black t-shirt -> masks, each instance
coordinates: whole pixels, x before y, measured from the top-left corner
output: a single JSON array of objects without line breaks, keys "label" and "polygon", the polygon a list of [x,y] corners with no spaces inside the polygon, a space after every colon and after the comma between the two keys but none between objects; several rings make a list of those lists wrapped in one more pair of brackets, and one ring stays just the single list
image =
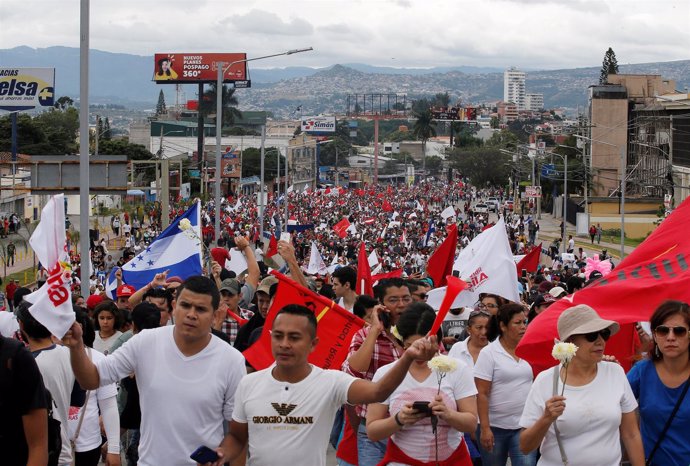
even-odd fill
[{"label": "black t-shirt", "polygon": [[47,409],[46,390],[39,370],[34,358],[21,342],[0,336],[0,391],[0,452],[2,452],[2,464],[7,466],[26,465],[28,457],[28,448],[23,428],[22,417],[36,409]]}]

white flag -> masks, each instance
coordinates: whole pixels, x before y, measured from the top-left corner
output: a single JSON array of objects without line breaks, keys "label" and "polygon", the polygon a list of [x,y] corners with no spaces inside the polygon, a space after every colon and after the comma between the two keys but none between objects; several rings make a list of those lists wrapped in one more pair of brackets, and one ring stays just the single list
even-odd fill
[{"label": "white flag", "polygon": [[379,264],[379,259],[376,253],[376,252],[375,248],[369,255],[368,257],[368,261],[369,265],[372,269],[377,265]]},{"label": "white flag", "polygon": [[[50,198],[48,202],[42,211],[40,222],[29,240],[31,246],[39,260],[48,271],[49,277],[39,289],[24,298],[33,305],[28,309],[33,317],[50,331],[55,337],[61,338],[65,335],[75,320],[75,316],[72,305],[70,284],[71,278],[71,271],[64,266],[70,262],[66,249],[65,214],[64,194],[60,194]],[[88,239],[83,237],[83,242]]]},{"label": "white flag", "polygon": [[330,265],[328,267],[328,273],[331,274],[338,268],[340,264],[338,262],[339,256],[337,252],[336,253],[332,260]]},{"label": "white flag", "polygon": [[391,220],[394,220],[400,215],[399,212],[395,211],[394,212],[392,215]]},{"label": "white flag", "polygon": [[456,213],[452,206],[448,206],[447,208],[443,210],[440,214],[444,221],[451,217],[456,217]]},{"label": "white flag", "polygon": [[453,306],[472,306],[478,299],[480,293],[491,293],[496,294],[514,302],[520,303],[517,283],[518,279],[510,245],[502,217],[494,226],[485,230],[471,241],[459,254],[452,269],[458,271],[461,278],[468,281],[469,285],[467,289],[460,293]]},{"label": "white flag", "polygon": [[329,271],[318,249],[316,242],[312,240],[311,247],[310,260],[307,269],[307,273],[312,275],[319,274],[324,275]]},{"label": "white flag", "polygon": [[235,248],[231,248],[229,252],[231,258],[225,261],[225,269],[234,272],[238,276],[239,276],[248,269],[248,264],[245,256],[239,249]]},{"label": "white flag", "polygon": [[242,206],[242,204],[239,198],[238,199],[236,203],[233,208],[234,212],[235,211],[239,210]]},{"label": "white flag", "polygon": [[358,233],[355,223],[351,223],[349,227],[348,227],[346,231],[351,233],[354,236]]},{"label": "white flag", "polygon": [[420,211],[423,211],[424,209],[420,202],[418,201],[414,201],[416,202],[416,206],[415,208]]}]

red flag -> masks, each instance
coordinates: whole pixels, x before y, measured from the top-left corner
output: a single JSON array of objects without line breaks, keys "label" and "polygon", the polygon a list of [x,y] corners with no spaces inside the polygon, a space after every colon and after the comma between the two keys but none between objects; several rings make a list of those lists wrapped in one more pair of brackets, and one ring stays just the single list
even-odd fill
[{"label": "red flag", "polygon": [[382,210],[386,212],[391,212],[394,210],[392,206],[388,200],[385,200],[382,205]]},{"label": "red flag", "polygon": [[516,265],[518,274],[524,269],[530,272],[536,272],[540,261],[542,242],[538,246],[534,246]]},{"label": "red flag", "polygon": [[333,231],[341,238],[345,238],[347,235],[347,230],[350,226],[350,222],[347,218],[343,218],[340,222],[333,226]]},{"label": "red flag", "polygon": [[452,224],[448,230],[448,235],[441,245],[436,249],[429,259],[427,265],[427,273],[432,279],[434,283],[434,287],[440,287],[446,285],[445,277],[452,274],[452,269],[455,257],[458,237],[456,224]]},{"label": "red flag", "polygon": [[401,269],[397,269],[390,272],[373,275],[371,278],[372,283],[375,283],[383,279],[392,278],[401,278],[402,276],[403,270]]},{"label": "red flag", "polygon": [[272,274],[280,280],[277,291],[270,308],[259,340],[242,353],[246,359],[256,370],[266,369],[275,361],[271,350],[270,331],[275,317],[279,310],[289,304],[298,304],[309,308],[315,313],[318,322],[317,331],[319,343],[309,357],[309,362],[324,369],[339,369],[341,365],[347,356],[351,340],[355,333],[363,327],[364,321],[336,304],[332,301],[303,287],[284,275],[273,270]]},{"label": "red flag", "polygon": [[459,278],[450,275],[446,277],[447,283],[447,288],[442,302],[436,317],[428,334],[429,335],[436,335],[452,304],[459,293],[467,287],[467,283]]},{"label": "red flag", "polygon": [[357,283],[356,288],[356,293],[359,295],[366,294],[373,297],[374,296],[373,289],[373,282],[371,274],[371,270],[368,259],[364,242],[361,242],[358,253]]},{"label": "red flag", "polygon": [[278,254],[278,250],[277,241],[275,235],[271,234],[271,237],[269,243],[268,248],[266,252],[266,257],[271,257],[277,254]]},{"label": "red flag", "polygon": [[529,324],[527,331],[517,348],[517,355],[527,360],[537,373],[557,363],[551,356],[553,341],[557,336],[557,319],[564,310],[577,304],[588,304],[604,319],[614,320],[621,324],[621,331],[610,339],[606,348],[606,353],[616,356],[626,370],[630,369],[636,338],[634,323],[649,320],[655,308],[666,300],[671,299],[690,302],[690,288],[687,284],[690,279],[690,237],[687,233],[687,225],[690,220],[690,200],[686,200],[641,244],[608,275],[589,286],[556,302]]}]

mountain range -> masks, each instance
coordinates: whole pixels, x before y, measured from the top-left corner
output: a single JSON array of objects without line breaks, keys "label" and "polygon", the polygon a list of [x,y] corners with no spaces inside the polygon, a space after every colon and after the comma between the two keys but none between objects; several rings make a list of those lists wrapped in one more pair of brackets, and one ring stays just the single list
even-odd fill
[{"label": "mountain range", "polygon": [[[441,92],[449,92],[453,101],[460,100],[464,103],[482,103],[500,100],[503,96],[503,69],[466,66],[427,68],[394,68],[352,63],[322,68],[296,67],[262,69],[250,68],[252,88],[237,90],[241,110],[268,110],[279,116],[294,115],[296,107],[301,107],[303,114],[345,112],[348,94],[404,94],[408,100]],[[154,108],[161,87],[153,82],[153,57],[92,50],[90,54],[90,85],[91,103],[113,103],[135,108]],[[586,105],[587,87],[598,82],[600,66],[572,69],[528,71],[526,83],[527,93],[544,93],[545,107],[576,107]],[[9,49],[0,49],[0,66],[35,67],[56,67],[56,94],[77,97],[79,93],[79,48],[57,46],[38,49],[22,46]],[[659,74],[666,78],[675,80],[677,89],[682,90],[690,85],[690,60],[668,62],[620,65],[619,73]],[[181,100],[196,99],[197,86],[185,85],[182,89]],[[163,85],[167,103],[173,103],[176,99],[175,87]]]}]

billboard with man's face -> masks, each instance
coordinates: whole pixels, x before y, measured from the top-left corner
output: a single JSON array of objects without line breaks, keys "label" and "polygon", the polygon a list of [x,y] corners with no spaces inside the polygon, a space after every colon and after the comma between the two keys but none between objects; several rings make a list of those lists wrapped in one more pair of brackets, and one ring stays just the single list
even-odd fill
[{"label": "billboard with man's face", "polygon": [[[184,83],[217,82],[217,75],[218,63],[222,62],[225,70],[223,82],[247,81],[246,70],[246,57],[246,53],[160,53],[154,55],[154,71],[153,80],[157,83]],[[235,64],[228,67],[231,63]]]}]

